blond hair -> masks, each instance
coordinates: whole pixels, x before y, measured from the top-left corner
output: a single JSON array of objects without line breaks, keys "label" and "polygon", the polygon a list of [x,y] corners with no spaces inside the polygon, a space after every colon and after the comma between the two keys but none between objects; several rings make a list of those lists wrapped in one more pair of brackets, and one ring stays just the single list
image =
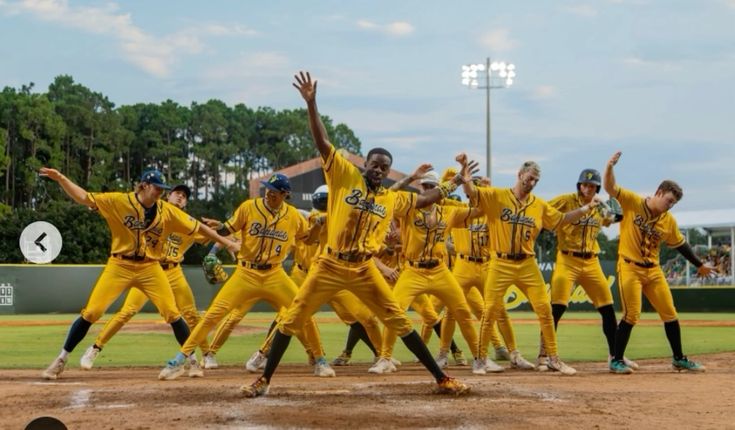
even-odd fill
[{"label": "blond hair", "polygon": [[536,162],[532,161],[527,161],[522,164],[518,174],[522,174],[528,171],[532,171],[540,175],[541,171],[540,167]]}]

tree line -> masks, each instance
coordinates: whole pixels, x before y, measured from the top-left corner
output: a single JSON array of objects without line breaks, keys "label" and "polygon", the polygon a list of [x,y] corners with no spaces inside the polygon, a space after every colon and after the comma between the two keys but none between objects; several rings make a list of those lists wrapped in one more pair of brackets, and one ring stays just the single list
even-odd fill
[{"label": "tree line", "polygon": [[[144,169],[155,167],[162,171],[170,183],[187,183],[194,191],[187,211],[193,214],[223,218],[248,196],[249,179],[317,156],[304,109],[276,110],[269,107],[252,108],[242,104],[230,106],[216,99],[184,106],[172,101],[117,106],[106,96],[75,82],[71,76],[63,75],[55,78],[46,92],[35,92],[33,83],[16,88],[5,87],[0,95],[0,190],[0,261],[7,263],[23,262],[17,240],[23,227],[31,222],[41,220],[53,223],[62,233],[65,243],[57,263],[102,263],[109,253],[109,234],[105,224],[98,215],[71,201],[57,185],[37,174],[39,167],[52,166],[89,191],[130,191]],[[328,117],[322,118],[334,145],[357,154],[361,154],[361,142],[346,124],[336,124]],[[195,251],[189,260],[198,262],[201,252]]]}]

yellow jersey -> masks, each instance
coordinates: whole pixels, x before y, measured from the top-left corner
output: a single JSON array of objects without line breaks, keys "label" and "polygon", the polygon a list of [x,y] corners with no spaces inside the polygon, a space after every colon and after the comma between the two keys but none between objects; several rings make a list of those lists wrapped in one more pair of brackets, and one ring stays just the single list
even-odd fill
[{"label": "yellow jersey", "polygon": [[411,209],[401,221],[401,240],[403,245],[402,252],[404,258],[410,261],[441,260],[446,262],[447,254],[445,240],[449,230],[455,227],[460,226],[467,222],[471,211],[470,208],[458,206],[444,206],[433,204],[426,208],[418,209]]},{"label": "yellow jersey", "polygon": [[[602,215],[598,209],[594,209],[588,213],[584,215],[576,222],[564,225],[557,230],[557,249],[565,251],[587,253],[600,254],[600,249],[599,244],[597,239],[602,227],[611,224]],[[569,193],[558,196],[547,202],[552,206],[561,212],[569,212],[585,205],[580,199],[578,193]]]},{"label": "yellow jersey", "polygon": [[159,199],[155,204],[155,209],[149,210],[149,214],[153,214],[152,218],[146,219],[146,210],[138,200],[134,192],[124,193],[112,192],[110,193],[88,193],[88,198],[94,202],[99,213],[106,221],[111,231],[112,240],[111,247],[111,254],[132,257],[146,257],[157,260],[162,258],[163,245],[160,240],[164,231],[190,235],[197,233],[200,226],[199,222],[175,206]]},{"label": "yellow jersey", "polygon": [[328,198],[327,247],[335,252],[363,254],[377,254],[381,248],[392,218],[405,216],[416,204],[416,196],[412,193],[401,191],[394,191],[381,187],[376,191],[369,190],[360,170],[331,147],[330,153],[323,161],[323,168],[329,191]]},{"label": "yellow jersey", "polygon": [[491,255],[489,236],[489,229],[486,216],[466,220],[462,225],[451,230],[451,236],[453,241],[455,254],[472,257],[489,259]]},{"label": "yellow jersey", "polygon": [[233,214],[231,218],[224,223],[225,227],[232,233],[241,232],[241,247],[237,256],[238,260],[260,264],[281,264],[288,254],[295,241],[305,238],[308,234],[307,220],[293,206],[283,203],[277,211],[271,210],[266,204],[263,198],[248,199],[240,205]]},{"label": "yellow jersey", "polygon": [[652,216],[646,204],[646,199],[629,190],[616,186],[616,198],[620,203],[624,213],[620,228],[619,257],[635,262],[646,264],[659,264],[659,249],[662,242],[666,243],[669,247],[675,248],[684,244],[686,240],[681,233],[673,216],[668,211],[655,217]]},{"label": "yellow jersey", "polygon": [[510,188],[484,187],[477,187],[476,204],[486,216],[490,227],[490,248],[495,252],[503,254],[515,254],[535,255],[534,246],[536,238],[542,229],[556,230],[565,216],[542,199],[530,193],[525,202],[518,201]]},{"label": "yellow jersey", "polygon": [[[308,271],[312,263],[321,252],[321,244],[326,242],[327,232],[326,225],[321,228],[317,243],[307,244],[302,241],[296,241],[293,252],[294,252],[294,263],[300,266],[304,271]],[[326,215],[326,213],[314,209],[309,213],[308,224],[310,227],[314,225],[319,217]]]}]

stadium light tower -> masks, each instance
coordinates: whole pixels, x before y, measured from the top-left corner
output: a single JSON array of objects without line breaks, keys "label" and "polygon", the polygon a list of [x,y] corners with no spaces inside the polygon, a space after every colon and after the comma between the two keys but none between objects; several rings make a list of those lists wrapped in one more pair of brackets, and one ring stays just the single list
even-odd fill
[{"label": "stadium light tower", "polygon": [[491,89],[509,88],[513,83],[516,75],[515,65],[510,63],[502,62],[492,62],[488,56],[485,63],[470,64],[462,66],[462,84],[471,89],[484,89],[486,92],[486,155],[487,177],[491,178],[491,112],[490,101]]}]

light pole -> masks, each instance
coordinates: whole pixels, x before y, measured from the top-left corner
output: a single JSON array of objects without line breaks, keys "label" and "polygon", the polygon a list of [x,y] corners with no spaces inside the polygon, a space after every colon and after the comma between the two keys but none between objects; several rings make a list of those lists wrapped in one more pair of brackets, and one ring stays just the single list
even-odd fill
[{"label": "light pole", "polygon": [[513,83],[516,73],[514,64],[503,62],[492,62],[488,56],[485,63],[471,64],[462,66],[462,84],[470,88],[486,90],[486,155],[487,177],[491,179],[491,110],[490,99],[491,89],[504,88],[510,87]]}]

